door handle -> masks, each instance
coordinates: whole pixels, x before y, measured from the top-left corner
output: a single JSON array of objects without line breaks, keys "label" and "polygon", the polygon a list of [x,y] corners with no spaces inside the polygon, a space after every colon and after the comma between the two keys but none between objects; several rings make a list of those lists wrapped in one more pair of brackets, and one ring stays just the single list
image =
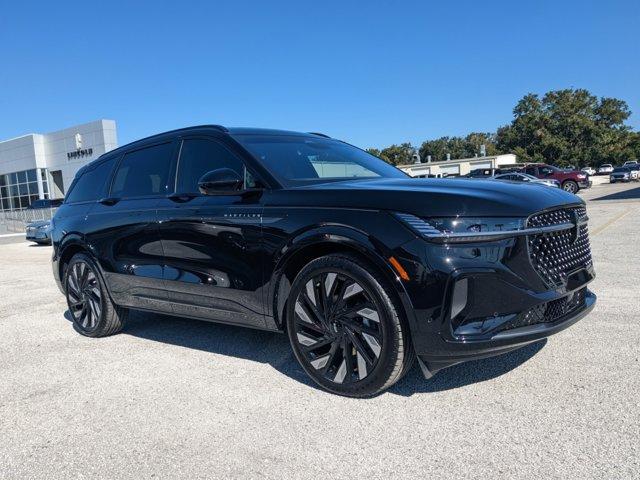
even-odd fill
[{"label": "door handle", "polygon": [[103,198],[99,200],[99,204],[100,203],[107,206],[112,206],[119,202],[120,200],[119,198],[109,197],[105,198]]},{"label": "door handle", "polygon": [[167,196],[168,199],[172,201],[180,203],[184,203],[189,201],[196,197],[196,195],[195,194],[187,193],[175,193]]}]

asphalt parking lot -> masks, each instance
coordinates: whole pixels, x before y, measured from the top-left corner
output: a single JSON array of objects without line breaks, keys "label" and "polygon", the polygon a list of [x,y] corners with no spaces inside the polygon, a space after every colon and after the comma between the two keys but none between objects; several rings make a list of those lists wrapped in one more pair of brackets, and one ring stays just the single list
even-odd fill
[{"label": "asphalt parking lot", "polygon": [[590,287],[600,296],[594,312],[571,328],[547,340],[500,357],[458,365],[424,381],[417,367],[388,392],[370,400],[354,400],[331,395],[314,387],[297,364],[283,335],[143,313],[134,314],[122,334],[102,339],[88,339],[75,333],[68,318],[64,299],[55,286],[50,271],[51,248],[34,246],[15,236],[0,245],[0,478],[151,478],[289,478],[363,477],[380,478],[640,478],[640,185],[599,185],[581,194],[588,201],[592,249],[598,277]]}]

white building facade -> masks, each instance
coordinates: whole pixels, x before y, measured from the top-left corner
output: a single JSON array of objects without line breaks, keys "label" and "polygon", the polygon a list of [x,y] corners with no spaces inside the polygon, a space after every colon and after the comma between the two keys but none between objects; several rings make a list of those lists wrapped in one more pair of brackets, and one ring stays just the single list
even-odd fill
[{"label": "white building facade", "polygon": [[45,134],[30,134],[0,142],[0,210],[9,210],[27,208],[34,200],[62,198],[65,194],[79,168],[108,151],[117,148],[116,121],[103,119]]},{"label": "white building facade", "polygon": [[413,177],[424,177],[429,175],[442,176],[458,176],[465,175],[476,169],[500,168],[501,167],[515,164],[517,160],[516,155],[512,154],[506,154],[502,155],[488,156],[461,159],[403,165],[397,167]]}]

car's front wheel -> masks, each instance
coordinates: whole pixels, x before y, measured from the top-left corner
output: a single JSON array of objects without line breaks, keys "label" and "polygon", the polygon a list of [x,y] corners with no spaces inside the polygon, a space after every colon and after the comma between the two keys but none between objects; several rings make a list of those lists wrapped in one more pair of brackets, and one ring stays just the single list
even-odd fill
[{"label": "car's front wheel", "polygon": [[570,193],[574,193],[575,194],[579,189],[578,184],[575,182],[571,180],[567,180],[562,184],[562,188],[566,191]]},{"label": "car's front wheel", "polygon": [[286,319],[289,338],[297,360],[312,379],[326,390],[342,395],[356,397],[366,397],[374,395],[388,388],[400,379],[415,358],[408,330],[385,282],[377,273],[362,266],[355,258],[342,255],[329,255],[312,261],[303,268],[294,281],[288,298]]},{"label": "car's front wheel", "polygon": [[83,335],[91,337],[101,337],[111,335],[122,329],[128,310],[113,303],[107,291],[103,280],[93,260],[87,254],[79,253],[72,258],[66,268],[64,285],[68,307],[76,330]]}]

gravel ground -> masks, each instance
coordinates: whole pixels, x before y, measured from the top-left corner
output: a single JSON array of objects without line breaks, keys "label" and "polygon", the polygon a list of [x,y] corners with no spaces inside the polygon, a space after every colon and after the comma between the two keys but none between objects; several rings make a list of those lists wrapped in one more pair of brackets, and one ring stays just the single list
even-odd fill
[{"label": "gravel ground", "polygon": [[636,185],[600,185],[584,193],[591,219],[592,245],[598,277],[591,287],[600,297],[593,313],[569,329],[549,339],[504,356],[455,366],[425,381],[417,368],[388,392],[370,400],[347,399],[322,392],[309,383],[293,357],[283,335],[137,312],[122,334],[103,339],[87,339],[75,333],[65,313],[65,302],[52,281],[49,262],[51,248],[32,246],[22,241],[0,245],[0,478],[176,478],[325,478],[329,475],[380,478],[612,478],[640,478],[640,354],[640,275],[638,268],[640,225],[640,188]]}]

